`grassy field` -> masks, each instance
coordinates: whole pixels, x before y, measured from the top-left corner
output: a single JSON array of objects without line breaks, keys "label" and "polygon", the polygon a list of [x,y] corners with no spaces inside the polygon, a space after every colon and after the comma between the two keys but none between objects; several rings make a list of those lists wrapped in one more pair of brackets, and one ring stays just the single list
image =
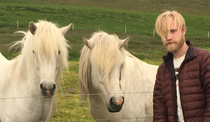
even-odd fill
[{"label": "grassy field", "polygon": [[[28,24],[31,21],[37,22],[37,20],[42,19],[48,20],[58,24],[59,27],[64,26],[70,23],[74,23],[74,30],[71,30],[66,36],[72,46],[69,54],[70,56],[70,60],[78,60],[80,50],[83,45],[81,42],[83,36],[89,38],[92,32],[99,30],[105,31],[110,33],[114,33],[118,34],[120,38],[124,38],[128,36],[132,39],[129,43],[128,50],[132,52],[136,56],[141,59],[148,58],[147,54],[150,47],[152,45],[152,51],[157,50],[161,56],[165,53],[163,47],[158,36],[152,37],[154,26],[155,20],[159,13],[155,13],[132,11],[123,10],[115,9],[109,9],[94,7],[75,6],[65,5],[60,5],[44,3],[34,3],[33,5],[30,3],[12,3],[4,2],[0,4],[0,33],[2,38],[0,39],[1,43],[0,48],[1,52],[8,57],[13,53],[13,49],[9,54],[6,45],[13,41],[23,38],[19,35],[12,34],[18,30],[27,30]],[[188,15],[188,14],[183,16],[185,17],[188,29],[186,36],[192,40],[197,40],[198,37],[204,43],[198,45],[205,45],[201,48],[206,48],[207,35],[210,27],[210,16]],[[17,28],[17,19],[18,23],[19,28]],[[125,32],[125,24],[126,26],[126,35]],[[152,52],[149,54],[153,54]]]},{"label": "grassy field", "polygon": [[[57,97],[58,105],[56,113],[52,121],[94,121],[89,113],[88,102],[79,102],[78,73],[78,62],[81,48],[83,47],[82,38],[83,37],[89,38],[92,33],[99,30],[117,34],[122,39],[128,37],[130,37],[129,45],[124,48],[140,59],[148,63],[158,65],[162,62],[162,57],[166,52],[158,35],[153,36],[154,23],[159,13],[166,9],[175,9],[183,13],[188,28],[186,38],[192,41],[195,46],[209,50],[210,50],[210,38],[207,38],[207,34],[210,29],[210,25],[209,0],[196,0],[184,1],[160,0],[156,2],[149,0],[125,0],[62,0],[0,0],[0,52],[9,59],[11,59],[17,55],[19,50],[14,48],[9,50],[9,44],[14,41],[22,39],[22,35],[14,34],[15,31],[28,29],[28,23],[31,21],[37,22],[38,19],[43,19],[57,23],[59,27],[65,26],[70,23],[74,23],[74,30],[69,30],[65,36],[71,47],[69,50],[69,72],[65,71],[64,74],[64,81],[65,87],[59,93]],[[125,33],[125,24],[126,26],[126,33]],[[18,21],[18,29],[17,26],[17,19]]]},{"label": "grassy field", "polygon": [[160,0],[156,1],[152,0],[109,0],[58,0],[40,0],[47,3],[52,4],[74,5],[81,6],[100,7],[106,8],[110,8],[126,10],[138,11],[145,12],[156,13],[160,13],[166,10],[171,10],[173,9],[179,11],[183,14],[203,15],[205,15],[210,16],[209,9],[210,4],[210,0],[165,0]]}]

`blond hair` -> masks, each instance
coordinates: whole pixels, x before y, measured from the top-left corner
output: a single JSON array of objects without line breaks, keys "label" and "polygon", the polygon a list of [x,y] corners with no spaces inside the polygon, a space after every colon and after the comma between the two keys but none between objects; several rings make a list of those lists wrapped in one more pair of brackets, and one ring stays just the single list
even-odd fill
[{"label": "blond hair", "polygon": [[167,37],[168,34],[170,30],[170,25],[172,20],[176,21],[175,22],[175,26],[178,26],[178,29],[182,29],[185,25],[185,21],[182,15],[176,11],[166,11],[164,12],[158,16],[157,20],[156,21],[155,27],[156,31],[161,37],[161,38],[166,37]]}]

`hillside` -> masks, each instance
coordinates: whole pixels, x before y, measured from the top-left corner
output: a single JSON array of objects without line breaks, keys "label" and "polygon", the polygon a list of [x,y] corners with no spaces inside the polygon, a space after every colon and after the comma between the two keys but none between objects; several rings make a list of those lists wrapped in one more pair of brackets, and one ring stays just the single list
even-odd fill
[{"label": "hillside", "polygon": [[[80,53],[80,49],[83,47],[82,38],[83,37],[89,38],[92,32],[100,30],[105,31],[109,33],[116,33],[121,39],[125,38],[129,35],[130,39],[129,45],[126,49],[136,56],[141,59],[145,59],[145,58],[156,61],[161,59],[162,55],[165,55],[165,50],[158,36],[152,37],[156,18],[160,14],[156,13],[144,12],[123,10],[107,8],[93,7],[66,5],[48,3],[39,1],[32,4],[23,1],[18,3],[17,0],[13,0],[16,2],[4,2],[0,4],[0,50],[7,58],[11,58],[18,54],[13,52],[17,49],[8,50],[8,44],[14,41],[16,41],[22,38],[20,35],[14,34],[15,31],[20,30],[27,30],[29,22],[32,21],[36,22],[41,19],[51,21],[58,24],[59,28],[60,27],[67,25],[70,23],[74,23],[74,30],[69,31],[66,37],[69,41],[72,48],[71,48],[69,52],[70,60],[78,60]],[[210,46],[208,42],[207,34],[210,29],[210,16],[189,15],[183,15],[186,21],[188,29],[186,36],[192,41],[196,41],[194,45],[203,48],[208,49]],[[148,57],[148,51],[151,45],[152,49]],[[17,20],[18,22],[18,29],[17,26]],[[126,34],[125,31],[125,26],[126,28]]]},{"label": "hillside", "polygon": [[160,13],[163,11],[168,10],[176,10],[183,14],[187,14],[202,15],[210,16],[210,0],[40,0],[48,3],[57,4],[71,5],[84,6],[98,7],[109,8],[119,9],[128,10],[145,12]]}]

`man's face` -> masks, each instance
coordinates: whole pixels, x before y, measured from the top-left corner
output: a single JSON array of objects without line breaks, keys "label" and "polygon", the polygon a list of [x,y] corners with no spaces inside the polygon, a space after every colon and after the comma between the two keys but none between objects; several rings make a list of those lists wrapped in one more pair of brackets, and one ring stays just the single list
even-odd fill
[{"label": "man's face", "polygon": [[163,44],[166,48],[167,51],[172,53],[176,53],[183,45],[185,41],[185,37],[184,36],[186,32],[186,27],[184,27],[180,29],[178,29],[178,25],[175,26],[175,21],[173,20],[172,19],[169,30],[167,37],[163,38],[162,39]]}]

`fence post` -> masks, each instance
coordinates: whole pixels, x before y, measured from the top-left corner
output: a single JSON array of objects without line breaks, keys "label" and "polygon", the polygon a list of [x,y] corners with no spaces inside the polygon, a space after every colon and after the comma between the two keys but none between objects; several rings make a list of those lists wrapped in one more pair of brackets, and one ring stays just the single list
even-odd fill
[{"label": "fence post", "polygon": [[152,45],[151,44],[147,55],[148,58]]},{"label": "fence post", "polygon": [[209,31],[208,33],[208,39],[209,37]]},{"label": "fence post", "polygon": [[155,36],[155,29],[153,29],[153,36]]},{"label": "fence post", "polygon": [[126,33],[126,24],[125,26],[125,35]]},{"label": "fence post", "polygon": [[74,30],[74,23],[72,23],[72,30]]},{"label": "fence post", "polygon": [[100,31],[100,24],[98,30]]},{"label": "fence post", "polygon": [[19,27],[18,23],[18,19],[17,22],[17,29]]}]

